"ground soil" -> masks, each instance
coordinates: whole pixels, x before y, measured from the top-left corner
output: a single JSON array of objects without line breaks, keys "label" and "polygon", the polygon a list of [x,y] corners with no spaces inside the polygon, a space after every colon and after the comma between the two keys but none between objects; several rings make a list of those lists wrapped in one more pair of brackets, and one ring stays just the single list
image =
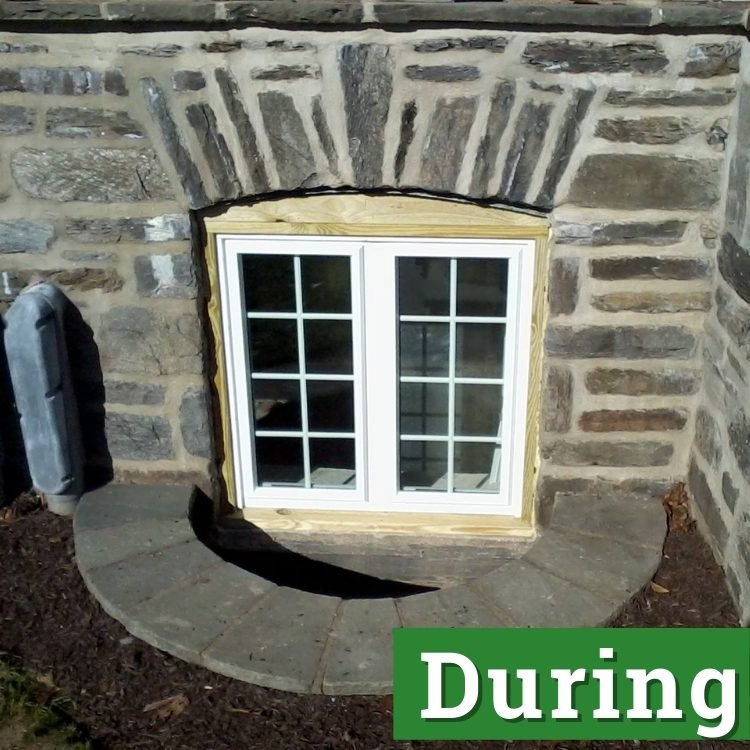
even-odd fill
[{"label": "ground soil", "polygon": [[[85,726],[96,747],[108,750],[281,750],[301,748],[327,750],[497,748],[512,744],[468,742],[398,743],[392,740],[390,697],[351,697],[301,696],[260,688],[225,678],[166,655],[133,638],[119,624],[104,613],[85,588],[75,566],[71,523],[42,509],[38,501],[27,495],[0,512],[0,648],[14,664],[44,676],[75,702],[75,718]],[[738,620],[721,571],[699,534],[683,519],[669,533],[655,587],[649,586],[628,605],[613,625],[617,627],[738,627]],[[633,742],[511,743],[525,750],[561,750],[635,747]],[[640,742],[637,748],[688,748],[735,749],[750,743]]]}]

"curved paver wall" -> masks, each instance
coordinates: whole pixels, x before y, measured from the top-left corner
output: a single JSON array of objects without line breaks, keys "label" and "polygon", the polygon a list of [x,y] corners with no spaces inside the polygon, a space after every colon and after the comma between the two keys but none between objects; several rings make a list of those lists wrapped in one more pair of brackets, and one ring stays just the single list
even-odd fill
[{"label": "curved paver wall", "polygon": [[269,28],[131,33],[94,28],[95,34],[0,32],[0,294],[6,304],[30,278],[47,277],[59,283],[79,307],[90,333],[74,340],[82,381],[90,380],[91,419],[105,419],[106,440],[87,447],[92,456],[110,453],[118,476],[178,481],[206,479],[213,458],[207,406],[203,283],[196,216],[206,207],[248,197],[326,187],[416,189],[549,210],[555,240],[551,256],[542,441],[542,500],[561,490],[636,488],[657,492],[685,474],[702,368],[699,341],[709,307],[727,170],[725,150],[735,140],[737,72],[747,41],[728,34],[649,35],[473,29],[292,31]]}]

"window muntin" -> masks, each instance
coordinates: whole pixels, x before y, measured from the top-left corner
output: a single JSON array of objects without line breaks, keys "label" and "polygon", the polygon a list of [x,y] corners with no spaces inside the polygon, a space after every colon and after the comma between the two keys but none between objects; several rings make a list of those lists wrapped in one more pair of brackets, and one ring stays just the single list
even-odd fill
[{"label": "window muntin", "polygon": [[[520,514],[529,348],[534,241],[528,240],[448,240],[217,235],[225,335],[233,337],[237,317],[245,318],[249,334],[227,346],[235,473],[239,506],[333,509],[407,510],[432,512]],[[276,346],[267,353],[253,347],[253,325],[276,325]],[[248,379],[253,396],[241,394],[243,377]],[[287,473],[279,470],[279,456],[285,456]]]}]

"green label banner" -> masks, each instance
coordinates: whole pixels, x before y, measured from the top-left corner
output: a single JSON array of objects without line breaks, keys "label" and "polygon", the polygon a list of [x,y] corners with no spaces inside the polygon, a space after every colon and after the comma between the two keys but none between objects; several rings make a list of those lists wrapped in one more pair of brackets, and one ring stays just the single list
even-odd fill
[{"label": "green label banner", "polygon": [[598,739],[670,739],[750,739],[750,632],[743,629],[400,629],[394,630],[394,738],[398,740],[435,739]]}]

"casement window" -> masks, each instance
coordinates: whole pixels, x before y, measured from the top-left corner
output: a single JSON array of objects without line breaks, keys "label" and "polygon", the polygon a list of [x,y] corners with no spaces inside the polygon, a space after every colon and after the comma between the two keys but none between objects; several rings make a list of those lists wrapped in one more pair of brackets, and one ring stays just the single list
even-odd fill
[{"label": "casement window", "polygon": [[234,501],[238,507],[518,516],[522,515],[536,242],[529,238],[443,237],[352,235],[346,235],[218,232],[213,237],[218,281]]}]

